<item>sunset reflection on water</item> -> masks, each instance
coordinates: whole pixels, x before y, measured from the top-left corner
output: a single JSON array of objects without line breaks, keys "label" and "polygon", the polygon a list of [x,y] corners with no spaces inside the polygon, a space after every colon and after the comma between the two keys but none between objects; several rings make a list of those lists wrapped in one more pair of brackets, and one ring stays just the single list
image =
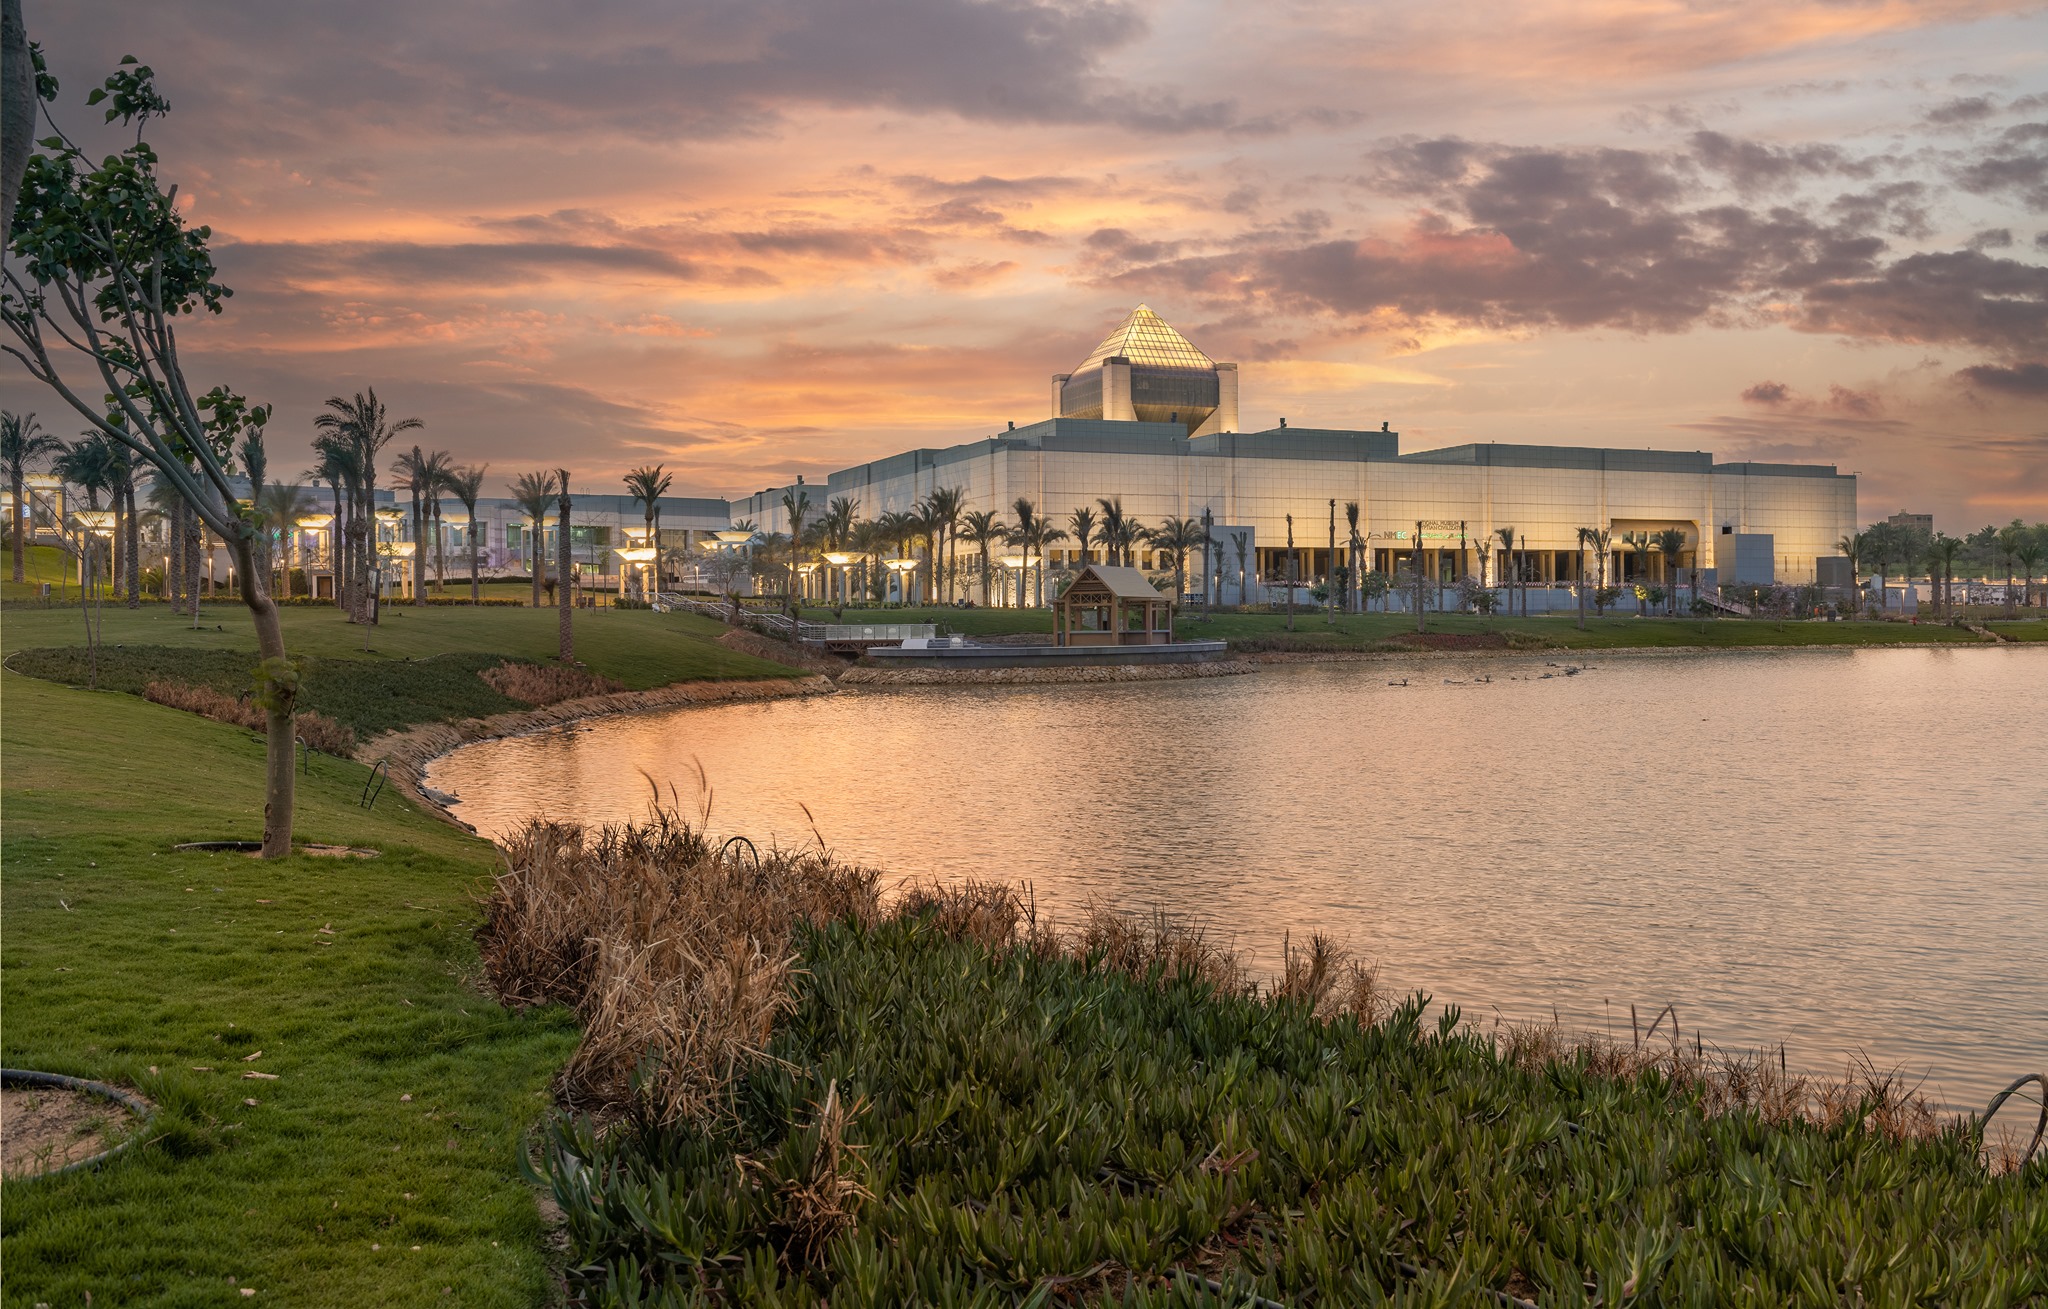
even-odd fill
[{"label": "sunset reflection on water", "polygon": [[1791,1062],[1833,1072],[1856,1052],[1924,1074],[1936,1099],[1971,1106],[2048,1056],[2048,650],[1907,650],[1606,658],[1567,678],[1564,658],[1368,662],[1270,668],[1250,677],[1162,683],[851,691],[824,698],[628,715],[464,749],[433,766],[430,784],[461,796],[459,815],[491,835],[538,815],[606,823],[645,815],[651,776],[694,817],[708,778],[711,827],[793,846],[823,838],[838,855],[904,876],[975,876],[1027,882],[1054,916],[1090,900],[1201,915],[1269,965],[1286,931],[1326,930],[1381,961],[1386,982],[1460,1004],[1469,1018],[1561,1016],[1568,1025],[1628,1029],[1628,1009],[1675,1005],[1685,1029],[1729,1048],[1785,1042]]}]

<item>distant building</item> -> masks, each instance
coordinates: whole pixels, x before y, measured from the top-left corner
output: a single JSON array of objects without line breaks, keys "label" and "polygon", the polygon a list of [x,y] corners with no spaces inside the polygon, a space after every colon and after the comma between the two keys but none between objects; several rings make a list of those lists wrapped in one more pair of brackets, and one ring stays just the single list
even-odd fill
[{"label": "distant building", "polygon": [[1922,537],[1931,537],[1933,533],[1933,515],[1906,512],[1902,511],[1891,516],[1883,521],[1888,525],[1906,530]]}]

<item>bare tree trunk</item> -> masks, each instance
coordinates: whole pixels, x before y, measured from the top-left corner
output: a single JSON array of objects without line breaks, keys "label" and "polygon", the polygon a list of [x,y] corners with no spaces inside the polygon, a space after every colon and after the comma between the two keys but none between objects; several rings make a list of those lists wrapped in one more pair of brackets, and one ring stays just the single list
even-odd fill
[{"label": "bare tree trunk", "polygon": [[480,602],[479,557],[479,541],[481,530],[480,526],[476,521],[476,515],[473,509],[469,514],[470,519],[469,530],[470,596],[473,606]]},{"label": "bare tree trunk", "polygon": [[571,541],[571,497],[569,491],[569,474],[565,468],[559,471],[560,481],[558,539],[558,658],[566,663],[574,660],[572,595],[573,559]]},{"label": "bare tree trunk", "polygon": [[266,759],[262,859],[282,858],[291,855],[295,789],[294,756],[295,744],[294,711],[298,676],[287,660],[278,607],[257,582],[258,575],[251,540],[244,536],[230,543],[236,561],[241,593],[256,631],[262,662],[258,669],[257,700],[266,713]]}]

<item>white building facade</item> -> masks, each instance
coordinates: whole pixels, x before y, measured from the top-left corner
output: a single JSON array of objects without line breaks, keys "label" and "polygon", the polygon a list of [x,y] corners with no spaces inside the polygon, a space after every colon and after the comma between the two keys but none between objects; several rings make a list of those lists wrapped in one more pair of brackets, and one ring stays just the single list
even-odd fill
[{"label": "white building facade", "polygon": [[[775,487],[731,504],[731,516],[768,533],[788,532],[785,496],[803,496],[813,521],[841,496],[854,501],[860,519],[911,510],[941,486],[962,491],[966,508],[1009,516],[1020,497],[1055,525],[1107,498],[1148,527],[1173,517],[1208,522],[1215,548],[1200,567],[1237,575],[1239,537],[1244,538],[1243,574],[1273,584],[1287,577],[1290,531],[1297,578],[1308,583],[1330,578],[1333,566],[1392,573],[1410,568],[1419,524],[1425,574],[1441,583],[1484,572],[1483,580],[1568,586],[1584,576],[1616,583],[1684,579],[1708,583],[1808,583],[1856,523],[1856,479],[1830,466],[1716,462],[1710,452],[1490,444],[1401,453],[1398,432],[1281,427],[1238,432],[1238,367],[1214,362],[1141,304],[1073,372],[1053,376],[1049,419],[948,448],[916,449],[835,472],[822,484]],[[1654,535],[1675,527],[1685,534],[1686,548],[1672,561],[1647,545]],[[1608,559],[1581,550],[1581,528],[1610,533]],[[1083,563],[1071,540],[1046,552],[1054,566]],[[1357,505],[1362,557],[1354,562],[1348,506]],[[1498,534],[1509,527],[1515,540],[1504,567]],[[1142,566],[1166,567],[1144,551]]]}]

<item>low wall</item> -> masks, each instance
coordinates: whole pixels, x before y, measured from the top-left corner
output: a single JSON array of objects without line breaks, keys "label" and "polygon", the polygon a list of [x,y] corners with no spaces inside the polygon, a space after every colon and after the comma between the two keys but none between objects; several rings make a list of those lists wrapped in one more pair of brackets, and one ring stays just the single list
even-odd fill
[{"label": "low wall", "polygon": [[1257,663],[1241,659],[1222,659],[1197,662],[1096,665],[987,666],[964,668],[857,666],[838,679],[840,686],[963,685],[994,685],[1131,682],[1232,676],[1257,672]]},{"label": "low wall", "polygon": [[974,669],[1099,668],[1198,664],[1226,659],[1228,646],[1222,641],[1196,641],[1144,646],[1086,646],[1012,645],[945,647],[923,649],[879,648],[869,652],[862,665],[879,669],[925,668],[958,671]]}]

